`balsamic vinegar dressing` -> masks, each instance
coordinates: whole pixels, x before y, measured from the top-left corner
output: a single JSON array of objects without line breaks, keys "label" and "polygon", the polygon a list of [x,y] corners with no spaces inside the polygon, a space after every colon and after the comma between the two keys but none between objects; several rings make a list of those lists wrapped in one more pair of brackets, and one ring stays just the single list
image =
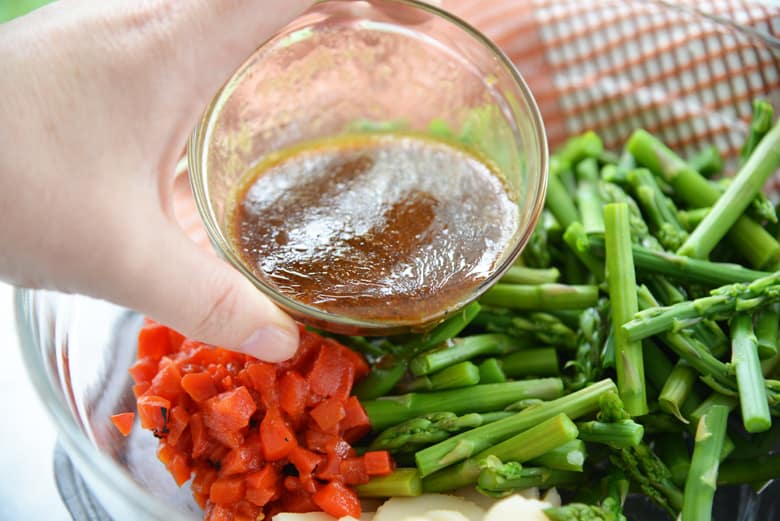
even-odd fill
[{"label": "balsamic vinegar dressing", "polygon": [[461,303],[491,272],[511,242],[518,227],[518,208],[499,174],[475,156],[452,145],[420,137],[389,135],[354,135],[307,143],[276,153],[247,172],[238,185],[228,211],[234,247],[256,276],[289,298],[330,312],[358,319],[401,324],[420,323]]}]

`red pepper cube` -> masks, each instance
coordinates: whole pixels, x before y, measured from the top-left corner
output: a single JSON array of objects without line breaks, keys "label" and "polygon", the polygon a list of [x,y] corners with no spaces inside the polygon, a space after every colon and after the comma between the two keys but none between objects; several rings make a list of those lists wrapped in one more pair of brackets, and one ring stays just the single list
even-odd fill
[{"label": "red pepper cube", "polygon": [[245,387],[239,387],[233,390],[221,393],[205,401],[203,408],[203,418],[205,426],[215,432],[232,432],[237,431],[247,426],[250,418],[256,409],[256,405],[249,392]]},{"label": "red pepper cube", "polygon": [[154,360],[159,360],[173,351],[173,346],[171,342],[170,331],[166,326],[154,323],[150,323],[143,326],[139,332],[138,339],[138,358],[141,359],[148,357]]},{"label": "red pepper cube", "polygon": [[196,402],[202,402],[211,398],[217,394],[217,390],[213,379],[209,373],[205,372],[197,372],[184,375],[181,380],[181,386],[188,395]]},{"label": "red pepper cube", "polygon": [[394,463],[388,451],[381,450],[383,451],[369,451],[362,455],[366,470],[369,476],[379,476],[391,474],[394,468]]},{"label": "red pepper cube", "polygon": [[281,410],[285,412],[293,422],[300,422],[304,417],[308,391],[308,385],[306,381],[300,374],[293,370],[288,370],[283,375],[279,383],[279,403]]},{"label": "red pepper cube", "polygon": [[295,436],[277,410],[273,409],[269,409],[266,413],[260,425],[260,434],[265,458],[270,461],[275,461],[287,457],[290,453],[297,445],[297,441]]},{"label": "red pepper cube", "polygon": [[338,433],[340,421],[346,416],[346,414],[343,402],[337,398],[331,398],[323,401],[313,409],[309,413],[321,430],[327,433]]},{"label": "red pepper cube", "polygon": [[334,481],[329,483],[317,491],[312,497],[314,503],[327,513],[338,518],[348,516],[359,518],[361,514],[360,502],[357,495],[353,490],[338,482]]},{"label": "red pepper cube", "polygon": [[237,502],[243,498],[245,493],[245,482],[242,476],[234,478],[218,478],[211,486],[209,496],[210,500],[216,504],[226,506]]},{"label": "red pepper cube", "polygon": [[367,483],[369,480],[369,476],[364,461],[361,457],[350,457],[340,461],[339,469],[341,476],[343,482],[348,485],[355,485]]},{"label": "red pepper cube", "polygon": [[137,403],[138,413],[142,428],[154,431],[156,435],[163,436],[167,431],[167,419],[171,408],[171,404],[169,400],[160,396],[150,395],[145,395],[138,398]]}]

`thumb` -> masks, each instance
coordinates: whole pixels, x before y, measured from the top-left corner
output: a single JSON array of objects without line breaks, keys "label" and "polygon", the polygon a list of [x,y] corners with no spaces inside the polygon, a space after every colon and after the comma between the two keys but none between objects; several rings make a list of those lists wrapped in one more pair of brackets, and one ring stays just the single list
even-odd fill
[{"label": "thumb", "polygon": [[133,287],[127,289],[126,304],[179,331],[186,336],[234,350],[271,362],[278,362],[292,357],[298,348],[299,334],[297,324],[238,272],[225,262],[197,246],[173,223],[166,221],[154,234],[146,235],[140,249],[142,258],[132,263],[130,280]]}]

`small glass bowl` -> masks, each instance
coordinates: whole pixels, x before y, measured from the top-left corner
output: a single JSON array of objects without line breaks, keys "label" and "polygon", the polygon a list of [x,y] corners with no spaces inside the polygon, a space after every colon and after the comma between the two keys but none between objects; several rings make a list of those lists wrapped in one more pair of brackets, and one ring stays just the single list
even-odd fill
[{"label": "small glass bowl", "polygon": [[[295,318],[317,327],[346,334],[390,334],[429,327],[478,297],[510,267],[529,238],[544,203],[547,175],[547,145],[540,112],[527,86],[512,63],[493,43],[466,23],[435,7],[411,0],[373,0],[369,2],[329,0],[318,4],[259,48],[228,81],[207,108],[190,139],[188,150],[189,173],[196,203],[215,250]],[[270,153],[299,143],[349,133],[377,133],[400,131],[455,141],[494,162],[517,197],[519,223],[513,238],[486,278],[458,302],[416,323],[371,321],[336,314],[293,300],[253,273],[230,241],[228,206],[231,192],[243,174]],[[483,222],[467,223],[481,230]],[[442,172],[442,182],[446,187],[446,172]]]}]

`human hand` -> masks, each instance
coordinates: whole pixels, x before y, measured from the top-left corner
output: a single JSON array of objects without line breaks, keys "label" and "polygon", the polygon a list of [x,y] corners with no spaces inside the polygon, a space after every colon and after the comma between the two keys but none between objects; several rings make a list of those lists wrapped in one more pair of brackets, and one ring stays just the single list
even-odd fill
[{"label": "human hand", "polygon": [[262,41],[309,6],[311,0],[104,0],[100,2],[62,0],[0,27],[0,126],[3,130],[0,140],[0,278],[21,286],[85,293],[131,307],[202,341],[237,349],[270,361],[286,360],[298,347],[298,331],[295,323],[230,266],[192,243],[175,223],[171,207],[175,165],[191,128],[221,84]]}]

